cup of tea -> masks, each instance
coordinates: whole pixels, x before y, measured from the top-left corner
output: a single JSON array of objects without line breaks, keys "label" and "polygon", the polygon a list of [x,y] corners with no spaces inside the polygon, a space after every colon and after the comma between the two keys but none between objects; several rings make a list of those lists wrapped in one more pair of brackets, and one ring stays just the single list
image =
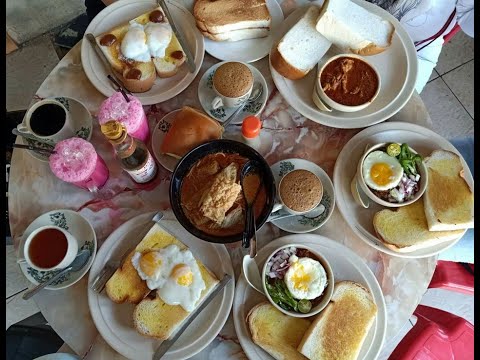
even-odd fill
[{"label": "cup of tea", "polygon": [[228,108],[237,107],[244,103],[249,97],[252,91],[254,80],[253,74],[248,65],[240,62],[225,62],[216,69],[212,81],[213,89],[217,96],[212,101],[212,108],[216,109],[223,106]]},{"label": "cup of tea", "polygon": [[22,123],[17,126],[17,130],[21,133],[36,137],[40,141],[53,146],[59,141],[75,136],[74,124],[69,109],[69,103],[68,99],[61,97],[49,98],[39,101],[29,108]]},{"label": "cup of tea", "polygon": [[275,212],[283,208],[289,213],[295,215],[302,215],[316,208],[321,202],[323,195],[323,186],[321,180],[313,172],[303,169],[298,169],[291,171],[281,178],[278,187],[278,198],[280,202],[274,205],[272,212]]},{"label": "cup of tea", "polygon": [[53,225],[43,226],[33,231],[27,238],[24,245],[24,258],[30,267],[40,271],[47,271],[63,269],[70,265],[76,257],[78,250],[78,243],[74,236],[64,229]]}]

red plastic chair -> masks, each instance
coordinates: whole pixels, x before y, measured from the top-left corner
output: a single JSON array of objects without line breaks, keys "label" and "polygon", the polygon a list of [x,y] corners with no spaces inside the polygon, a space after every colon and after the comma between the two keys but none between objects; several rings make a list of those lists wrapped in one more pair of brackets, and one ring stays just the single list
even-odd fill
[{"label": "red plastic chair", "polygon": [[[466,320],[460,317],[444,311],[419,304],[414,314],[417,318],[417,322],[401,341],[390,356],[389,360],[469,360],[474,358],[474,326]],[[430,284],[428,288],[441,288],[473,295],[474,287],[473,264],[464,264],[446,261],[438,261],[435,271]]]}]

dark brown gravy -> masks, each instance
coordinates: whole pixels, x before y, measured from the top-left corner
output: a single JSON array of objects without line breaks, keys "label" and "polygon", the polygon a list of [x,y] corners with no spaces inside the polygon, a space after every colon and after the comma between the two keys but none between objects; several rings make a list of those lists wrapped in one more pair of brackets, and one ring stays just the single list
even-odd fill
[{"label": "dark brown gravy", "polygon": [[[217,174],[233,162],[237,165],[237,183],[239,183],[241,167],[249,160],[237,154],[219,153],[214,154],[210,154],[201,159],[193,166],[182,182],[180,194],[181,205],[185,214],[192,224],[200,230],[210,235],[219,236],[229,236],[241,233],[244,228],[244,219],[245,203],[242,191],[240,192],[236,199],[234,204],[226,214],[227,214],[239,204],[242,209],[242,217],[240,221],[227,228],[220,228],[212,221],[201,214],[199,208],[196,204],[198,204],[203,193],[210,185]],[[254,204],[254,210],[257,220],[266,203],[266,194],[265,187],[262,185]],[[219,165],[213,166],[214,162]]]},{"label": "dark brown gravy", "polygon": [[371,100],[374,96],[379,85],[379,80],[376,73],[369,64],[359,59],[348,57],[340,57],[330,62],[323,70],[320,76],[320,83],[326,95],[337,103],[349,106],[355,106],[363,104]]},{"label": "dark brown gravy", "polygon": [[68,245],[66,237],[62,232],[56,229],[46,229],[41,231],[31,240],[28,252],[31,261],[35,265],[41,268],[50,268],[55,266],[62,261],[66,254]]}]

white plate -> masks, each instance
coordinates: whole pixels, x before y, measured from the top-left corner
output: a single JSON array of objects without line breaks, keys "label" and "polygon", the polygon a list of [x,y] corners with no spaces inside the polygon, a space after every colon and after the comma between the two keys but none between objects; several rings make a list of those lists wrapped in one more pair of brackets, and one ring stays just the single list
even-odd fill
[{"label": "white plate", "polygon": [[473,192],[473,178],[469,169],[463,158],[456,148],[447,140],[430,130],[415,124],[400,122],[389,122],[370,127],[356,134],[343,148],[336,160],[333,179],[336,191],[337,206],[346,221],[357,235],[369,245],[381,251],[394,256],[408,258],[417,258],[433,256],[452,246],[462,237],[464,233],[455,240],[432,246],[427,248],[405,253],[396,252],[386,247],[377,237],[373,227],[373,216],[378,211],[385,208],[371,201],[368,210],[356,204],[350,190],[350,183],[356,172],[358,162],[367,144],[374,144],[384,142],[405,142],[426,158],[433,150],[444,149],[457,153],[461,158],[465,173],[465,178]]},{"label": "white plate", "polygon": [[333,185],[331,180],[327,173],[318,165],[308,160],[291,158],[280,161],[271,166],[277,188],[277,195],[278,193],[278,185],[281,178],[289,172],[295,169],[304,169],[312,172],[319,177],[323,186],[323,196],[320,204],[325,206],[325,211],[321,214],[313,218],[311,218],[301,215],[272,221],[273,224],[283,230],[293,233],[305,233],[313,231],[324,225],[328,220],[333,212],[335,205],[335,194]]},{"label": "white plate", "polygon": [[[59,210],[53,210],[41,215],[30,224],[24,232],[18,251],[19,258],[23,260],[24,243],[28,236],[37,228],[48,225],[54,225],[62,228],[69,232],[75,237],[78,242],[78,250],[90,249],[90,256],[87,262],[83,268],[76,272],[71,272],[63,276],[52,284],[44,288],[52,291],[66,288],[74,284],[82,278],[90,268],[94,261],[97,248],[97,243],[95,231],[87,219],[80,214],[71,210],[61,209]],[[49,279],[57,274],[61,270],[49,271],[39,271],[32,268],[25,262],[20,262],[19,265],[23,273],[28,280],[36,285]]]},{"label": "white plate", "polygon": [[[384,121],[400,110],[410,98],[414,89],[417,73],[417,54],[413,43],[409,36],[397,20],[390,14],[376,5],[360,0],[351,0],[390,22],[396,27],[391,46],[382,53],[365,58],[374,65],[380,74],[381,82],[380,92],[376,99],[366,108],[360,111],[348,113],[335,110],[331,112],[321,112],[313,102],[312,97],[317,71],[313,68],[307,76],[299,80],[289,80],[280,75],[269,63],[273,80],[280,93],[291,106],[305,117],[321,124],[337,128],[361,128]],[[276,40],[281,38],[296,22],[304,13],[308,7],[302,7],[294,11],[283,23],[276,33]],[[333,45],[323,59],[340,53]]]},{"label": "white plate", "polygon": [[[167,100],[177,95],[190,85],[200,69],[204,55],[204,42],[203,37],[197,29],[192,14],[185,8],[177,2],[172,0],[167,0],[168,7],[177,27],[182,31],[193,54],[196,67],[195,73],[190,73],[186,62],[181,66],[177,74],[169,78],[161,78],[157,77],[152,88],[146,92],[133,94],[140,100],[143,105],[156,104]],[[142,14],[158,6],[154,0],[120,0],[108,6],[94,18],[86,29],[85,34],[90,33],[97,36]],[[89,42],[85,39],[81,46],[81,58],[84,71],[91,82],[101,93],[108,97],[115,92],[110,81],[107,77],[108,72]]]},{"label": "white plate", "polygon": [[155,157],[160,164],[166,169],[172,172],[179,161],[180,160],[168,155],[166,155],[161,153],[160,149],[164,139],[170,128],[175,116],[182,109],[177,109],[167,114],[158,122],[153,131],[151,137],[152,148]]},{"label": "white plate", "polygon": [[213,41],[206,37],[204,38],[205,42],[205,50],[214,57],[220,60],[230,61],[253,62],[262,59],[268,54],[273,43],[273,39],[284,19],[283,12],[277,0],[266,0],[266,4],[270,13],[271,19],[271,26],[269,36],[262,38],[250,39],[232,42],[226,41]]},{"label": "white plate", "polygon": [[[140,360],[151,360],[154,352],[161,342],[151,338],[140,335],[132,325],[133,304],[115,304],[106,296],[105,291],[99,294],[88,288],[88,298],[91,315],[98,330],[107,343],[116,351],[129,359]],[[198,316],[163,357],[162,360],[179,360],[189,358],[202,350],[215,338],[224,325],[229,315],[233,300],[235,284],[233,280],[225,288]],[[132,245],[139,242],[138,235],[153,225],[151,220],[155,212],[140,215],[124,223],[111,234],[104,243],[98,253],[89,275],[89,285],[108,261],[113,256],[119,256]],[[224,245],[208,243],[194,237],[184,230],[176,220],[162,220],[161,225],[169,232],[177,237],[219,278],[226,274],[234,275],[230,257]]]},{"label": "white plate", "polygon": [[[226,62],[221,62],[212,66],[203,74],[198,87],[198,97],[202,107],[206,113],[221,123],[225,121],[230,115],[234,113],[237,108],[232,108],[220,107],[216,109],[212,108],[211,104],[214,98],[217,96],[213,89],[213,77],[215,70]],[[254,79],[254,83],[260,83],[263,88],[262,93],[257,100],[247,103],[242,110],[230,124],[242,124],[244,118],[249,115],[258,116],[263,110],[268,99],[268,89],[266,81],[262,74],[255,66],[247,64],[252,72]]]},{"label": "white plate", "polygon": [[[73,98],[62,96],[64,97],[53,97],[67,107],[71,113],[76,136],[89,141],[92,135],[93,129],[92,117],[90,113],[83,103]],[[54,148],[47,144],[33,140],[21,137],[23,144],[52,150]],[[48,162],[50,157],[41,152],[33,150],[27,150],[29,154],[38,160]]]},{"label": "white plate", "polygon": [[[371,271],[361,258],[348,248],[338,242],[319,235],[311,234],[289,235],[273,241],[259,251],[257,255],[257,262],[261,269],[267,257],[275,248],[292,243],[306,244],[326,257],[330,264],[334,273],[335,281],[348,280],[357,282],[369,289],[378,308],[377,315],[361,349],[358,360],[373,360],[377,358],[382,348],[385,338],[387,323],[385,300],[377,280]],[[245,319],[251,308],[262,301],[268,301],[265,296],[259,293],[248,285],[242,273],[237,285],[233,307],[234,324],[238,338],[243,349],[249,359],[262,360],[271,360],[272,358],[268,353],[252,342],[249,329]]]},{"label": "white plate", "polygon": [[53,353],[51,354],[43,355],[43,356],[33,359],[35,360],[80,360],[80,358],[78,356],[66,353]]}]

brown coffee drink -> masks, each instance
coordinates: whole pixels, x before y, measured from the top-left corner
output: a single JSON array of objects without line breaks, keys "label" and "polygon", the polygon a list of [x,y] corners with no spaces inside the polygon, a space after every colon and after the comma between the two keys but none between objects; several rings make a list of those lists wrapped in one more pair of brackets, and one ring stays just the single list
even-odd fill
[{"label": "brown coffee drink", "polygon": [[213,85],[218,92],[225,97],[236,98],[245,94],[249,91],[253,84],[254,79],[251,70],[244,64],[237,62],[227,62],[217,68],[213,77]]},{"label": "brown coffee drink", "polygon": [[323,195],[323,186],[320,180],[316,175],[309,171],[301,169],[297,170],[293,170],[283,177],[280,183],[280,196],[284,205],[290,209],[297,212],[306,212],[311,210],[319,204]]}]

